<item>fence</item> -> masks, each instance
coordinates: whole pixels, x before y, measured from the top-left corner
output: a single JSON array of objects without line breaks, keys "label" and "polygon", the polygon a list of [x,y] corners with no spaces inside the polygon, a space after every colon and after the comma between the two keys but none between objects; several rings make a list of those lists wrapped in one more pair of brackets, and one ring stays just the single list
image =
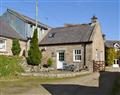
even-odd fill
[{"label": "fence", "polygon": [[103,61],[93,61],[93,70],[94,72],[103,71],[105,70],[105,62]]}]

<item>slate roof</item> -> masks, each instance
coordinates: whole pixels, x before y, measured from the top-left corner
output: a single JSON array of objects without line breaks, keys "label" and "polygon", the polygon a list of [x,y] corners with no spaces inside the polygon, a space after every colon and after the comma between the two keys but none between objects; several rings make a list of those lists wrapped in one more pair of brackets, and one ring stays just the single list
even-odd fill
[{"label": "slate roof", "polygon": [[68,27],[63,27],[55,28],[51,29],[48,33],[39,44],[40,46],[45,45],[49,45],[64,44],[68,44],[73,43],[71,44],[76,43],[82,43],[91,42],[90,39],[92,33],[94,28],[95,27],[88,24],[81,24],[83,25],[79,25]]},{"label": "slate roof", "polygon": [[116,43],[120,45],[120,40],[118,41],[112,40],[108,40],[105,42],[105,46],[108,47],[112,47],[113,49],[114,45],[115,43],[116,45]]},{"label": "slate roof", "polygon": [[[34,25],[36,24],[36,20],[35,20],[31,18],[21,14],[13,10],[9,9],[7,9],[8,12],[16,16],[26,22]],[[51,27],[49,27],[49,26],[39,22],[38,20],[38,26],[40,26],[46,29]]]},{"label": "slate roof", "polygon": [[2,20],[0,18],[0,37],[14,38],[15,38],[26,41],[28,39],[25,38],[14,30],[11,26]]}]

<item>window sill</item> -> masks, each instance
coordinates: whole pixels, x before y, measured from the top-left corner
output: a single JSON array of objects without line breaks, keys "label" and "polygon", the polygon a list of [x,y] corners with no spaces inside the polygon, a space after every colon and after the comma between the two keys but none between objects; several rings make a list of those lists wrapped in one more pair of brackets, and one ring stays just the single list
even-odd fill
[{"label": "window sill", "polygon": [[81,62],[81,60],[79,61],[75,60],[72,62]]},{"label": "window sill", "polygon": [[0,53],[6,53],[8,51],[4,50],[0,50]]}]

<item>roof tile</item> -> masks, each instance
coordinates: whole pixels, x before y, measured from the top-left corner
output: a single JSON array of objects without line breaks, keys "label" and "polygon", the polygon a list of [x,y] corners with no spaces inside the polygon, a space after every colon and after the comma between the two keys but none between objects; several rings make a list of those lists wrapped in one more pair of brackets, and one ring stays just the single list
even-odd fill
[{"label": "roof tile", "polygon": [[[89,39],[94,28],[95,27],[88,24],[83,24],[78,26],[64,27],[60,27],[51,29],[48,33],[43,39],[40,43],[40,45],[44,45],[57,44],[73,43],[86,42],[90,42],[90,41]],[[48,37],[52,34],[53,34],[54,32],[54,37]]]},{"label": "roof tile", "polygon": [[25,38],[14,30],[11,26],[2,20],[0,18],[0,36],[2,37],[15,38],[22,40],[28,40]]}]

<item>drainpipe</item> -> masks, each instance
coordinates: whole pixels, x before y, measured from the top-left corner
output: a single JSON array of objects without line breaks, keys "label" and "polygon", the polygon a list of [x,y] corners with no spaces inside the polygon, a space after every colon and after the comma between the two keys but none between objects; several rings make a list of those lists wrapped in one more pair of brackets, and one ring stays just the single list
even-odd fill
[{"label": "drainpipe", "polygon": [[84,60],[83,67],[87,66],[86,65],[86,44],[82,45],[84,46]]}]

